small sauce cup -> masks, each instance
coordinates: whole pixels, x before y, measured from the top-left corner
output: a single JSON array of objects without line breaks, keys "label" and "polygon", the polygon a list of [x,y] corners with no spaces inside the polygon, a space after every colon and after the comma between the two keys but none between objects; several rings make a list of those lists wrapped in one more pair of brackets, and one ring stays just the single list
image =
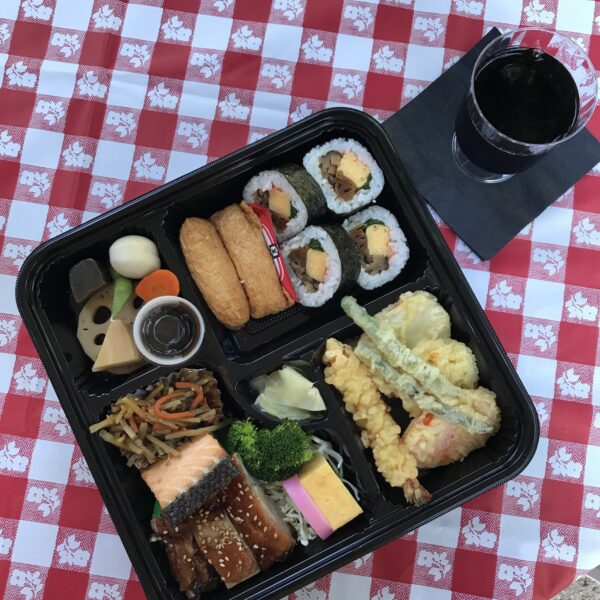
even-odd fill
[{"label": "small sauce cup", "polygon": [[136,346],[141,355],[150,363],[163,366],[174,366],[182,364],[190,360],[197,352],[201,346],[205,333],[205,324],[200,312],[190,301],[177,296],[163,296],[152,300],[144,304],[139,311],[133,323],[133,335]]}]

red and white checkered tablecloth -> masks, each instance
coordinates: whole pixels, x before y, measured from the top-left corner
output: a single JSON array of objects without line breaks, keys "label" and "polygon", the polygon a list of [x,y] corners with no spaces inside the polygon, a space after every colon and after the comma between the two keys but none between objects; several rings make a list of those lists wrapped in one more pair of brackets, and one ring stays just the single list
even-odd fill
[{"label": "red and white checkered tablecloth", "polygon": [[[495,25],[503,31],[520,26],[554,27],[578,40],[600,66],[600,3],[584,0],[191,0],[0,0],[0,594],[6,599],[142,599],[143,593],[16,308],[13,292],[17,270],[35,245],[166,181],[328,106],[358,106],[382,120],[414,97]],[[550,598],[581,573],[600,563],[600,168],[559,199],[490,262],[482,262],[440,222],[441,229],[536,403],[543,431],[538,452],[523,475],[290,596],[302,600],[435,600]],[[600,113],[590,127],[600,133]]]}]

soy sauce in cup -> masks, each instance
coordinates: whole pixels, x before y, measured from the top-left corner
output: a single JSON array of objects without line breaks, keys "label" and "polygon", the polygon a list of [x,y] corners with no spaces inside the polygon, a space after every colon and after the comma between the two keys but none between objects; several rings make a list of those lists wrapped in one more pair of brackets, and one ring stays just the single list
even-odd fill
[{"label": "soy sauce in cup", "polygon": [[134,322],[133,328],[134,340],[139,351],[145,359],[152,363],[162,365],[177,365],[185,362],[197,352],[201,345],[204,335],[204,322],[197,308],[185,299],[173,296],[165,296],[154,299],[143,305]]}]

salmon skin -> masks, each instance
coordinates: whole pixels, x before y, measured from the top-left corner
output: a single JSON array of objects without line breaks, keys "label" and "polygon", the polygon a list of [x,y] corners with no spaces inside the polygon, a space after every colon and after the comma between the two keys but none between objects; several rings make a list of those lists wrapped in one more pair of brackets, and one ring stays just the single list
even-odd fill
[{"label": "salmon skin", "polygon": [[213,496],[222,490],[239,472],[229,456],[213,436],[206,434],[178,447],[179,456],[165,458],[140,472],[142,477],[158,501],[164,514],[174,523],[181,522],[195,512]]}]

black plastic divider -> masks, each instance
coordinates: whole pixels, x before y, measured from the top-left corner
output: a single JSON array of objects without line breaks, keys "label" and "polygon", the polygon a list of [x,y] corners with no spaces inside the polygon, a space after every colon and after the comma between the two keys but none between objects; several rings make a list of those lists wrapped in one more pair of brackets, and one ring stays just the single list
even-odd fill
[{"label": "black plastic divider", "polygon": [[[414,189],[384,131],[372,118],[352,110],[331,108],[162,187],[54,239],[35,250],[25,262],[17,280],[17,304],[149,599],[180,598],[161,545],[149,543],[152,496],[135,470],[127,468],[118,451],[87,430],[116,398],[150,383],[174,369],[147,366],[128,376],[88,376],[90,362],[77,347],[75,310],[68,310],[68,267],[87,256],[106,259],[109,244],[124,233],[140,233],[156,240],[164,265],[179,275],[182,295],[199,307],[207,324],[205,342],[188,366],[213,369],[221,390],[226,414],[237,416],[249,415],[270,426],[274,420],[253,408],[254,397],[248,385],[252,377],[274,371],[289,361],[302,360],[321,393],[328,409],[324,417],[300,423],[305,430],[330,439],[345,458],[346,477],[359,488],[364,513],[325,541],[317,540],[305,548],[298,545],[288,560],[232,589],[222,588],[206,596],[208,600],[264,600],[278,598],[380,545],[424,523],[519,473],[533,456],[539,433],[535,410],[508,359],[427,210]],[[212,212],[240,199],[243,184],[259,170],[291,161],[299,162],[309,148],[330,138],[350,136],[368,147],[384,172],[386,183],[378,203],[395,212],[408,239],[411,258],[398,280],[369,293],[356,287],[351,293],[373,314],[396,300],[400,293],[424,289],[433,293],[450,313],[455,338],[468,344],[477,357],[481,383],[496,392],[504,420],[500,432],[482,449],[469,456],[464,462],[424,473],[421,482],[435,494],[431,503],[423,507],[408,506],[399,489],[392,489],[376,471],[370,450],[363,449],[358,429],[344,408],[339,393],[325,383],[320,361],[324,341],[331,336],[344,340],[359,332],[341,310],[337,298],[318,310],[297,308],[276,318],[254,322],[239,332],[229,332],[213,317],[187,270],[178,242],[179,227],[187,216],[209,217]],[[390,400],[393,415],[404,425],[407,420],[398,402]]]}]

